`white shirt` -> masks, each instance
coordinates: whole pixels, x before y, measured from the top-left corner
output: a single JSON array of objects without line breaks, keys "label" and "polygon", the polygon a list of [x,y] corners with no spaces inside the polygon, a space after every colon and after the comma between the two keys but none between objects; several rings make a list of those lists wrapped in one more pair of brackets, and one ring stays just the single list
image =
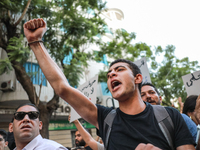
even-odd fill
[{"label": "white shirt", "polygon": [[[23,148],[22,150],[67,150],[67,148],[66,148],[60,144],[54,141],[48,139],[42,138],[42,137],[40,134],[36,137]],[[16,150],[17,150],[17,148],[13,149]]]},{"label": "white shirt", "polygon": [[98,142],[97,141],[98,150],[104,150],[104,145]]}]

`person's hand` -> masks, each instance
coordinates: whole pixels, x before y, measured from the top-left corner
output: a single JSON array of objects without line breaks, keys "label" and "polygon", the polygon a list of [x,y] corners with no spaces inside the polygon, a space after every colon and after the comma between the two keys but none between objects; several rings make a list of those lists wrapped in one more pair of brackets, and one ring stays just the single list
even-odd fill
[{"label": "person's hand", "polygon": [[70,122],[71,115],[69,113],[68,120]]},{"label": "person's hand", "polygon": [[199,123],[200,125],[200,95],[199,95],[196,101],[196,107],[195,105],[194,115],[198,125]]},{"label": "person's hand", "polygon": [[[68,120],[70,122],[71,115],[69,113]],[[78,122],[78,120],[74,120],[73,122],[74,124]]]},{"label": "person's hand", "polygon": [[38,19],[34,19],[29,21],[25,23],[23,27],[24,27],[24,33],[26,37],[28,42],[39,41],[37,40],[42,40],[42,38],[47,29],[47,26],[44,20],[40,18]]},{"label": "person's hand", "polygon": [[179,96],[178,101],[180,108],[180,113],[182,113],[184,103],[182,102],[182,98],[180,97]]},{"label": "person's hand", "polygon": [[136,148],[135,150],[162,150],[159,148],[154,146],[154,145],[147,143],[149,144],[140,143]]}]

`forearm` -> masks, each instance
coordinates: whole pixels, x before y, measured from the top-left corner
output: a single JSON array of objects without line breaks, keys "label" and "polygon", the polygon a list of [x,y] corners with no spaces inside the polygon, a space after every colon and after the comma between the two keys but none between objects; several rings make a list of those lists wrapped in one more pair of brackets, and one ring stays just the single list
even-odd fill
[{"label": "forearm", "polygon": [[61,70],[58,66],[52,59],[48,53],[46,49],[43,44],[44,43],[37,42],[39,43],[34,43],[30,45],[30,47],[33,51],[39,64],[39,65],[43,72],[46,78],[49,82],[54,90],[55,90],[58,95],[60,91],[58,91],[59,84],[63,83],[69,86],[68,81],[67,81],[65,76]]},{"label": "forearm", "polygon": [[184,145],[177,147],[177,150],[195,150],[195,149],[194,145]]},{"label": "forearm", "polygon": [[52,87],[58,95],[72,106],[77,112],[77,113],[81,115],[84,119],[97,127],[97,121],[93,121],[97,119],[97,109],[95,105],[84,96],[81,92],[76,89],[75,89],[69,85],[67,80],[61,69],[58,66],[53,60],[48,53],[46,49],[43,44],[43,43],[38,42],[36,43],[30,45],[30,46],[34,53],[43,72],[47,80],[48,80]]}]

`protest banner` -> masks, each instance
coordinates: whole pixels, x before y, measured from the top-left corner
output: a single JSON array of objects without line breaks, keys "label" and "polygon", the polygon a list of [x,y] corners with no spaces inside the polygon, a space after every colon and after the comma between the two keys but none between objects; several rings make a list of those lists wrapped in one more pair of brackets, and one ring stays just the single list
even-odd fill
[{"label": "protest banner", "polygon": [[184,83],[188,97],[190,95],[199,95],[200,93],[200,71],[195,71],[197,72],[192,73],[182,76],[182,79]]},{"label": "protest banner", "polygon": [[[97,87],[98,79],[98,75],[96,75],[96,76],[92,78],[88,81],[85,82],[85,83],[78,87],[78,90],[82,92],[88,99],[88,100],[93,101],[91,102],[95,104],[96,102],[96,97]],[[82,117],[71,107],[71,115],[70,122],[71,122],[80,118]]]},{"label": "protest banner", "polygon": [[140,69],[143,77],[143,82],[147,82],[151,83],[151,80],[149,72],[146,61],[146,59],[144,56],[143,58],[134,62]]}]

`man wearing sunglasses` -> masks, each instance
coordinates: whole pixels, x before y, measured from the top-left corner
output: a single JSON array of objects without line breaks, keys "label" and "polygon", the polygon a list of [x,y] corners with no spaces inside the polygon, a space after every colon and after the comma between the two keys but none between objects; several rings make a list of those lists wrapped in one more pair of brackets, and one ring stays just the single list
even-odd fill
[{"label": "man wearing sunglasses", "polygon": [[35,105],[33,104],[27,103],[29,104],[24,104],[20,106],[17,108],[15,113],[14,114],[14,118],[13,122],[9,124],[9,131],[12,132],[13,132],[15,140],[16,146],[17,147],[13,150],[27,150],[31,149],[38,150],[44,149],[53,150],[68,150],[65,147],[54,141],[46,139],[43,139],[39,132],[42,128],[42,123],[39,119],[39,111]]},{"label": "man wearing sunglasses", "polygon": [[7,136],[7,132],[5,130],[1,129],[0,130],[0,150],[4,150],[7,146],[8,145]]}]

